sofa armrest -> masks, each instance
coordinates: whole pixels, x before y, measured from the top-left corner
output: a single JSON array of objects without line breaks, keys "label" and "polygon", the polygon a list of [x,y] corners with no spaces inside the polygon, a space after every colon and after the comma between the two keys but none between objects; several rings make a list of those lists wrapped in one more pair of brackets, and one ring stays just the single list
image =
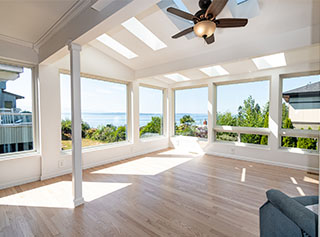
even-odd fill
[{"label": "sofa armrest", "polygon": [[311,236],[317,236],[317,231],[318,215],[309,210],[300,203],[306,200],[297,199],[300,201],[293,200],[295,199],[289,197],[280,191],[271,189],[271,190],[267,191],[267,197],[270,202],[285,215],[297,225],[304,231]]},{"label": "sofa armrest", "polygon": [[314,205],[319,203],[319,197],[317,196],[302,196],[300,197],[295,197],[291,198],[298,202],[302,204],[303,206]]}]

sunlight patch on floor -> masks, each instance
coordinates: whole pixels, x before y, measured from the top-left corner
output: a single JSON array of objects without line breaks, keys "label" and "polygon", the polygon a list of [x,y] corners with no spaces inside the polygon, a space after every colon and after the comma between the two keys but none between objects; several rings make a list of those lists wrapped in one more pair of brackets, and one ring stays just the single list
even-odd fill
[{"label": "sunlight patch on floor", "polygon": [[156,175],[177,166],[189,161],[193,158],[176,158],[172,157],[168,158],[161,158],[147,157],[125,163],[106,168],[96,171],[90,173],[95,174],[108,174],[131,175]]},{"label": "sunlight patch on floor", "polygon": [[316,184],[319,184],[319,180],[306,176],[305,175],[303,181]]},{"label": "sunlight patch on floor", "polygon": [[[72,195],[72,181],[62,181],[59,182],[43,186],[11,195],[0,198],[0,205],[21,206],[43,207],[56,208],[73,208]],[[131,185],[131,183],[115,183],[93,182],[83,182],[83,194],[85,202],[89,202],[104,196]]]},{"label": "sunlight patch on floor", "polygon": [[242,168],[241,181],[241,182],[245,182],[246,176],[246,168]]},{"label": "sunlight patch on floor", "polygon": [[301,196],[306,196],[304,192],[301,187],[296,187],[297,190]]},{"label": "sunlight patch on floor", "polygon": [[290,177],[291,180],[293,184],[298,184],[295,178],[294,177]]}]

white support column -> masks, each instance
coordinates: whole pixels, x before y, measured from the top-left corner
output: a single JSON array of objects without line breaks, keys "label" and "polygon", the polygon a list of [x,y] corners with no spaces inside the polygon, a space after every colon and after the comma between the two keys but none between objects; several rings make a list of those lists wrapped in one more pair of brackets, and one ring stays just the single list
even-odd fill
[{"label": "white support column", "polygon": [[169,133],[169,122],[168,124],[169,118],[168,119],[169,111],[169,106],[168,93],[168,89],[164,89],[163,92],[163,119],[162,117],[163,125],[163,135],[167,137],[168,137]]},{"label": "white support column", "polygon": [[82,194],[82,153],[81,118],[81,90],[80,67],[80,56],[81,46],[77,44],[70,43],[68,48],[70,52],[71,90],[71,96],[72,118],[72,182],[73,196],[74,208],[84,203],[84,200]]},{"label": "white support column", "polygon": [[139,143],[140,139],[139,126],[139,82],[135,81],[131,83],[132,88],[131,89],[131,94],[132,118],[132,140],[134,144],[135,144]]},{"label": "white support column", "polygon": [[213,141],[214,137],[214,133],[213,128],[215,125],[215,112],[214,114],[215,108],[215,93],[216,95],[215,90],[216,86],[211,82],[209,82],[208,85],[208,122],[207,126],[208,132],[208,144],[211,144]]},{"label": "white support column", "polygon": [[282,88],[281,81],[278,74],[273,74],[270,81],[270,95],[269,116],[269,123],[270,135],[268,141],[268,143],[272,150],[275,151],[279,148],[280,144],[279,129],[280,129],[282,125],[281,112],[282,109],[281,104],[281,98]]},{"label": "white support column", "polygon": [[168,115],[169,121],[169,138],[175,135],[175,91],[171,88],[169,88],[168,91],[169,110],[169,117]]}]

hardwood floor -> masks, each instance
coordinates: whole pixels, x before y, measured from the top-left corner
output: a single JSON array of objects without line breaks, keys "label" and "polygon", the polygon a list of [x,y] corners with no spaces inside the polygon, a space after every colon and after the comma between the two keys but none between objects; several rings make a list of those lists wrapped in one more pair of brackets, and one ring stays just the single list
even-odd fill
[{"label": "hardwood floor", "polygon": [[84,197],[87,202],[83,206],[73,209],[68,207],[71,196],[71,176],[67,175],[44,181],[35,182],[11,188],[0,190],[0,236],[178,236],[259,236],[259,207],[266,201],[265,192],[271,188],[279,189],[291,196],[310,195],[318,195],[318,176],[309,174],[302,171],[219,157],[186,153],[176,150],[166,150],[134,158],[124,161],[84,170]]}]

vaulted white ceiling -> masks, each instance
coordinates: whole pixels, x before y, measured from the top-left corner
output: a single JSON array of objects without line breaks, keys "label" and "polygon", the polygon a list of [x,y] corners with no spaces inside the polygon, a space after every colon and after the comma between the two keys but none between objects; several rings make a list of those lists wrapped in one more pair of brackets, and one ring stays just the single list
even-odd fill
[{"label": "vaulted white ceiling", "polygon": [[[174,71],[184,71],[187,76],[190,72],[193,78],[203,77],[203,73],[195,72],[192,69],[189,73],[187,69],[207,65],[226,63],[232,61],[284,51],[307,46],[320,42],[319,36],[320,14],[317,9],[320,9],[320,0],[259,0],[260,10],[260,14],[254,18],[250,19],[248,25],[244,28],[217,29],[215,34],[216,38],[216,43],[209,45],[205,44],[203,39],[195,37],[188,39],[186,36],[178,39],[171,39],[171,36],[180,31],[177,27],[168,17],[168,13],[160,9],[156,3],[147,9],[135,15],[127,15],[127,19],[134,16],[168,46],[155,52],[126,29],[119,22],[110,29],[105,32],[114,39],[138,55],[138,57],[131,59],[127,59],[113,50],[107,47],[97,40],[93,40],[89,44],[121,62],[136,71],[137,78],[160,75]],[[198,0],[182,0],[190,12],[194,12],[198,9]],[[217,18],[232,17],[228,7],[226,7]],[[250,64],[237,66],[238,68],[244,67],[253,68]]]},{"label": "vaulted white ceiling", "polygon": [[72,0],[54,1],[50,0],[32,1],[26,0],[28,1],[19,0],[21,1],[1,1],[0,6],[0,21],[1,37],[21,41],[32,44],[36,43],[41,37],[45,35],[47,31],[63,18],[80,0]]}]

